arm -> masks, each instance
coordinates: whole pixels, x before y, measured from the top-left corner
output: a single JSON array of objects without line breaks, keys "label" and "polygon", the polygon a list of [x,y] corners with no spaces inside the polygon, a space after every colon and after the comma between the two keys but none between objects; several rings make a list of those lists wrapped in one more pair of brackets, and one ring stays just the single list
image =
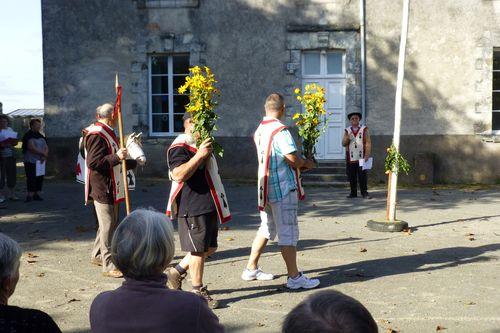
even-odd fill
[{"label": "arm", "polygon": [[344,130],[344,134],[342,140],[342,145],[343,147],[347,147],[349,145],[350,141],[350,140],[347,130]]},{"label": "arm", "polygon": [[[183,182],[187,181],[204,162],[209,157],[212,152],[211,140],[207,139],[202,143],[198,149],[197,153],[191,158],[185,162],[179,165],[173,167],[172,171],[172,175],[173,179],[179,182]],[[171,165],[175,165],[177,163],[173,162],[169,166],[171,169]]]},{"label": "arm", "polygon": [[297,152],[294,152],[283,156],[285,157],[285,162],[291,167],[295,169],[304,170],[308,170],[314,168],[315,165],[313,161],[308,159],[304,159],[298,156]]},{"label": "arm", "polygon": [[372,150],[370,133],[369,132],[367,127],[365,130],[365,160],[368,160],[371,156],[371,150]]},{"label": "arm", "polygon": [[27,148],[30,152],[41,155],[45,157],[46,155],[46,150],[41,150],[36,148],[33,142],[33,140],[29,140],[27,146]]},{"label": "arm", "polygon": [[120,163],[120,157],[116,154],[108,154],[108,150],[107,145],[104,139],[99,136],[94,134],[95,135],[90,135],[85,138],[86,142],[87,154],[87,165],[91,170],[102,171],[108,170],[112,167]]}]

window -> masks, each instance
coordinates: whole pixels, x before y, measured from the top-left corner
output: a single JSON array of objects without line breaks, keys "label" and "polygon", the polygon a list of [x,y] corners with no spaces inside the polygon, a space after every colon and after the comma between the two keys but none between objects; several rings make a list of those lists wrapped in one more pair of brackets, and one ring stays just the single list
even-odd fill
[{"label": "window", "polygon": [[494,49],[493,54],[493,72],[492,78],[493,76],[492,83],[492,130],[500,130],[500,49]]},{"label": "window", "polygon": [[344,67],[344,52],[338,51],[327,52],[323,51],[308,51],[303,53],[302,70],[303,75],[307,77],[323,77],[327,76],[336,77],[343,77],[345,72]]},{"label": "window", "polygon": [[183,124],[182,117],[185,111],[185,106],[189,101],[188,95],[183,95],[178,93],[178,88],[185,82],[185,77],[189,75],[189,54],[178,54],[176,55],[155,55],[150,57],[149,103],[150,111],[150,135],[154,136],[171,135],[178,133],[183,132]]}]

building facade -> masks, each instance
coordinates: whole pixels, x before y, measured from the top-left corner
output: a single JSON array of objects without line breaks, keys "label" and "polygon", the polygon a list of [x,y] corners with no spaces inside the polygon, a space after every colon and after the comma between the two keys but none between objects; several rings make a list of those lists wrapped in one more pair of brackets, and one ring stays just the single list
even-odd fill
[{"label": "building facade", "polygon": [[[252,135],[262,116],[265,97],[272,92],[282,92],[287,100],[286,122],[293,127],[291,116],[301,108],[293,97],[293,90],[310,82],[319,83],[326,88],[329,125],[317,148],[319,161],[343,160],[345,152],[341,145],[342,130],[347,124],[346,115],[353,111],[363,112],[365,124],[371,129],[375,165],[370,177],[376,181],[384,181],[383,158],[392,138],[395,88],[403,1],[375,0],[78,0],[72,1],[42,0],[45,108],[46,132],[51,139],[53,172],[61,176],[72,172],[80,131],[92,121],[96,106],[114,99],[114,76],[118,72],[123,89],[123,107],[126,132],[142,131],[145,137],[144,146],[149,162],[143,173],[156,176],[166,176],[164,149],[182,129],[182,114],[188,97],[177,93],[191,65],[207,65],[214,71],[221,91],[217,112],[220,116],[216,138],[226,149],[221,165],[223,178],[256,178],[256,163]],[[484,141],[495,137],[495,130],[500,130],[500,50],[500,0],[420,0],[411,2],[403,101],[401,151],[413,165],[416,160],[417,172],[402,179],[407,182],[424,181],[430,177],[439,183],[470,182],[494,183],[500,180],[495,168],[500,162],[500,145]],[[433,171],[424,176],[418,168],[422,155],[432,161]],[[366,81],[364,92],[362,70],[365,66]]]}]

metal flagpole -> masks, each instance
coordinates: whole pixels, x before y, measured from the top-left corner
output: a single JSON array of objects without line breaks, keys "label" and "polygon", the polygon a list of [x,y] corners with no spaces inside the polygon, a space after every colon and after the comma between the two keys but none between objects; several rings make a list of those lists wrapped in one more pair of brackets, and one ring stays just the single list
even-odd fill
[{"label": "metal flagpole", "polygon": [[[117,108],[118,124],[119,132],[120,148],[125,148],[125,144],[123,130],[123,119],[121,109],[121,87],[118,82],[118,73],[116,73],[115,84],[116,93],[117,95],[117,99],[115,107]],[[126,207],[126,211],[127,215],[130,214],[130,204],[128,184],[126,164],[126,159],[121,161],[122,175],[122,179],[124,186]]]},{"label": "metal flagpole", "polygon": [[[393,144],[396,150],[399,151],[400,139],[401,117],[401,110],[404,74],[405,57],[406,49],[406,43],[408,32],[409,10],[409,4],[410,0],[403,0],[403,9],[402,30],[400,43],[399,56],[397,79],[397,83],[395,101],[394,133],[393,136]],[[388,222],[394,222],[396,219],[396,206],[397,188],[398,172],[390,172],[390,178],[389,182],[390,186],[389,197],[389,207]]]}]

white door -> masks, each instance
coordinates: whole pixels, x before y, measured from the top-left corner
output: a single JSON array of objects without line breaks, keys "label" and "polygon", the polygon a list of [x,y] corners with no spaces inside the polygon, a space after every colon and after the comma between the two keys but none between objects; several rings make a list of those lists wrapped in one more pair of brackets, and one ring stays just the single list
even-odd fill
[{"label": "white door", "polygon": [[317,159],[330,160],[344,159],[345,155],[345,151],[341,144],[343,131],[345,126],[345,86],[344,53],[336,51],[334,52],[305,52],[303,55],[303,64],[302,68],[303,76],[303,80],[302,89],[306,84],[313,83],[320,84],[325,90],[326,103],[325,108],[327,113],[328,123],[325,133],[322,134],[316,146],[316,153]]}]

